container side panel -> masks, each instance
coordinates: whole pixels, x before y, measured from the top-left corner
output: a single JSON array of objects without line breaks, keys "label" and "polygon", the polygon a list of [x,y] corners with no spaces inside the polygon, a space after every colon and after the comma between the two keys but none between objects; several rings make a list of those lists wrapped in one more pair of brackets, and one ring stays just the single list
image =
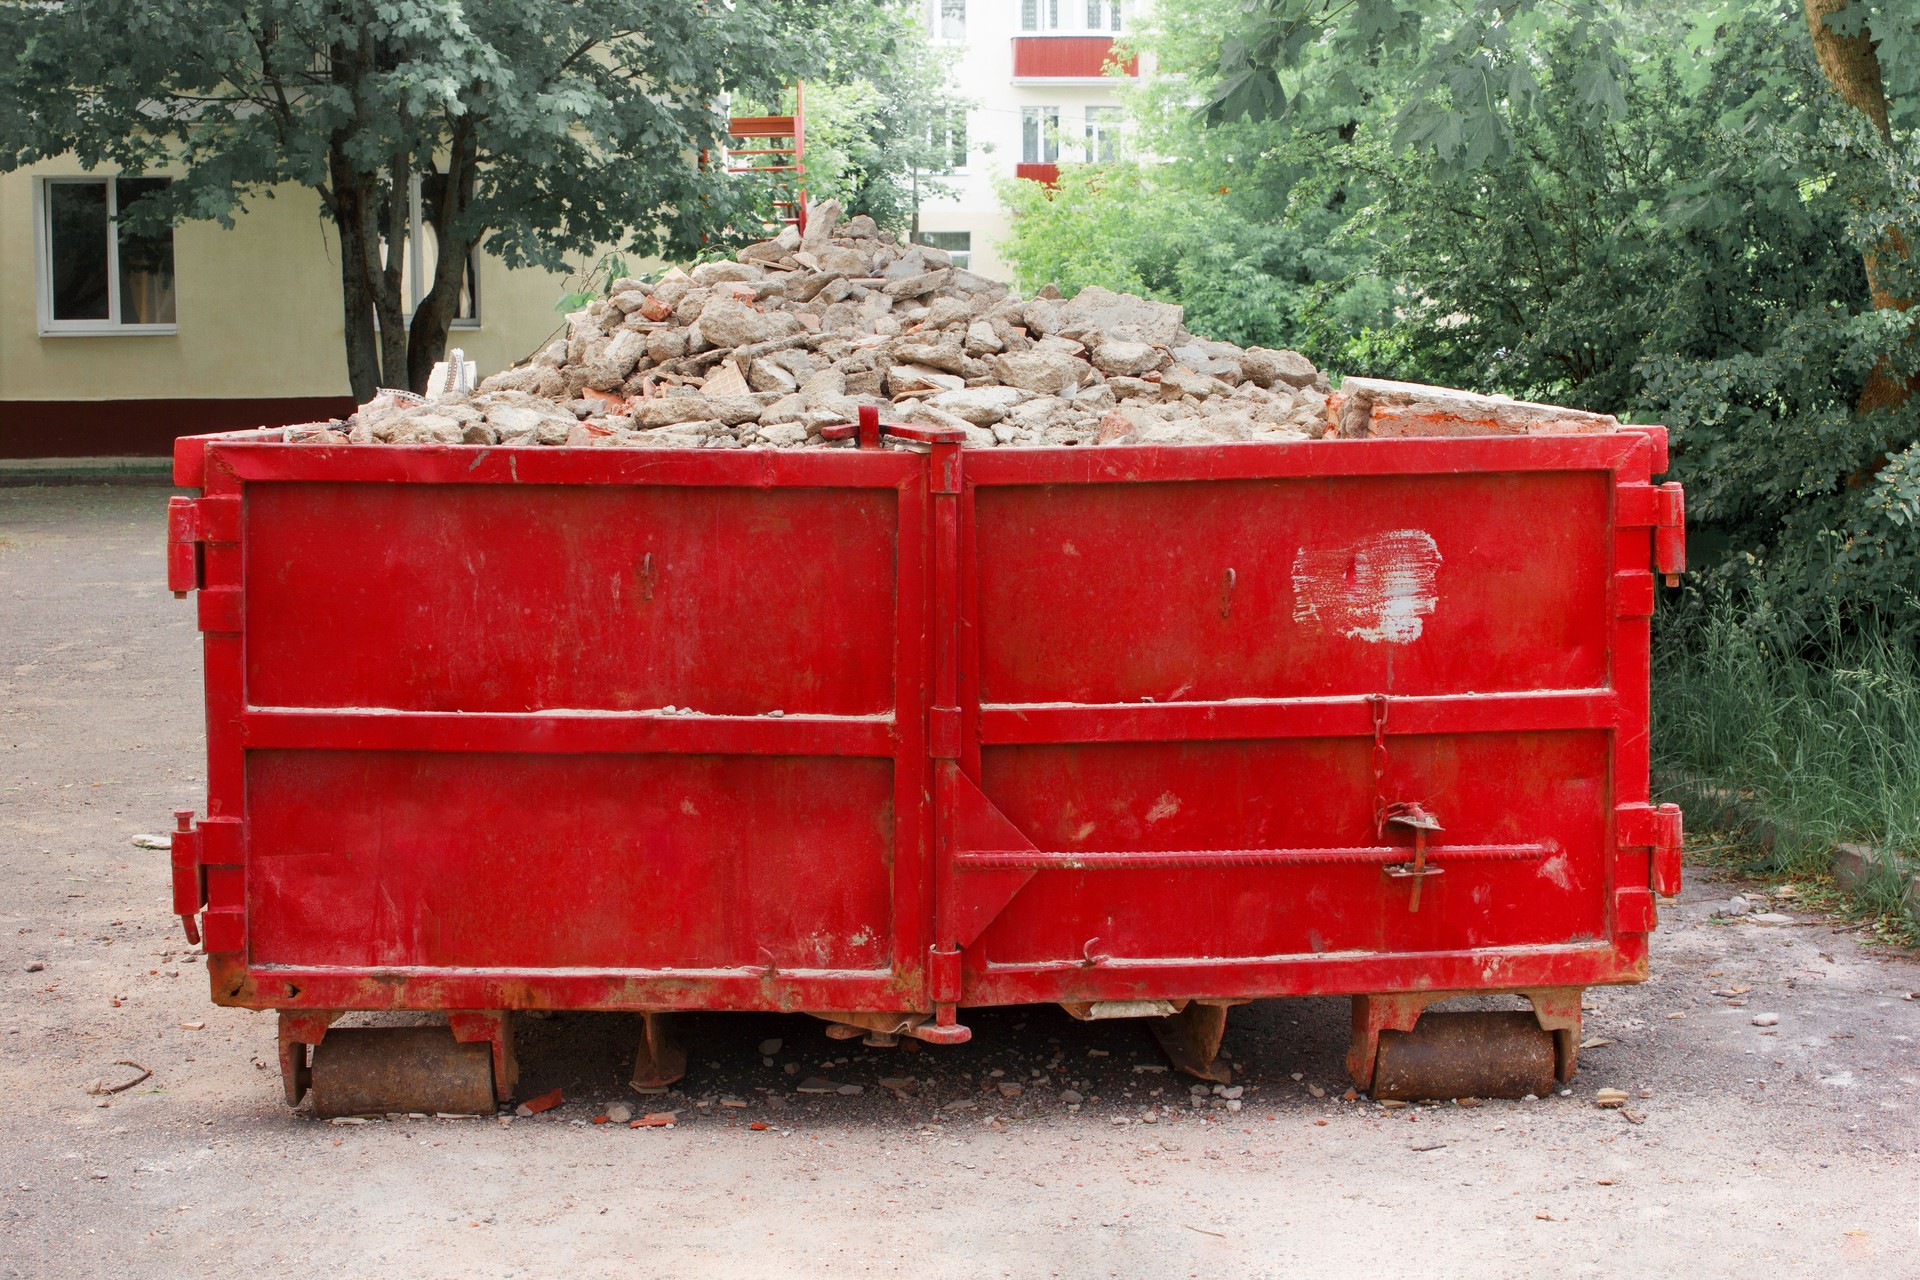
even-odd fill
[{"label": "container side panel", "polygon": [[891,710],[897,506],[893,489],[763,489],[626,486],[412,485],[277,483],[249,487],[246,523],[247,699],[256,706],[375,707],[431,711],[624,710],[678,706],[716,714],[880,714]]},{"label": "container side panel", "polygon": [[[969,951],[981,963],[1080,961],[1089,952],[1125,959],[1215,958],[1438,950],[1605,941],[1609,880],[1605,847],[1609,786],[1606,732],[1589,731],[1392,738],[1384,791],[1390,801],[1419,801],[1445,825],[1432,839],[1438,845],[1550,844],[1545,857],[1507,861],[1451,861],[1424,883],[1419,910],[1410,910],[1408,881],[1389,878],[1378,865],[1132,870],[1040,871]],[[1412,843],[1406,831],[1374,836],[1371,740],[1322,738],[1250,742],[1150,743],[989,748],[983,753],[984,793],[1039,849],[1061,853],[1360,847]]]},{"label": "container side panel", "polygon": [[981,700],[991,703],[1097,703],[1353,695],[1381,692],[1409,695],[1594,687],[1607,684],[1609,475],[1596,471],[1163,483],[980,487],[976,495]]},{"label": "container side panel", "polygon": [[894,766],[889,760],[745,756],[564,756],[258,750],[248,758],[248,935],[254,964],[569,968],[752,967],[877,970],[889,965]]}]

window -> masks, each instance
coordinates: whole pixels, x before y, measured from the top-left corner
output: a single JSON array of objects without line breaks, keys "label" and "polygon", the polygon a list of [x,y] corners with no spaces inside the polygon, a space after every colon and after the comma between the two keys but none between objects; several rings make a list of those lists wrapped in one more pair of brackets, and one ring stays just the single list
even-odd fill
[{"label": "window", "polygon": [[911,238],[912,242],[942,249],[950,255],[952,267],[964,269],[970,265],[971,233],[964,231],[923,231],[914,233]]},{"label": "window", "polygon": [[[410,250],[418,245],[419,253],[409,252],[405,257],[408,286],[407,312],[410,316],[430,287],[438,261],[437,233],[430,223],[416,223]],[[476,328],[480,325],[478,307],[478,252],[469,254],[451,324],[455,327]],[[417,257],[420,271],[415,275],[411,266]]]},{"label": "window", "polygon": [[1086,158],[1089,163],[1112,163],[1120,159],[1124,112],[1120,106],[1088,106],[1086,110],[1085,120]]},{"label": "window", "polygon": [[1021,0],[1021,31],[1054,31],[1060,29],[1061,0]]},{"label": "window", "polygon": [[930,161],[932,173],[949,174],[966,169],[968,159],[967,114],[964,110],[953,110],[932,121],[929,126]]},{"label": "window", "polygon": [[966,36],[966,0],[930,0],[930,31],[936,39],[962,41]]},{"label": "window", "polygon": [[[1064,0],[1064,23],[1063,18],[1063,0],[1020,0],[1020,30],[1024,32],[1058,32],[1099,34],[1118,33],[1123,29],[1121,0]],[[1083,17],[1084,27],[1076,26]]]},{"label": "window", "polygon": [[132,231],[122,226],[122,215],[167,186],[166,178],[47,178],[38,187],[41,209],[37,225],[36,267],[40,280],[40,331],[44,333],[166,333],[176,331],[176,299],[172,228]]},{"label": "window", "polygon": [[1059,107],[1022,107],[1022,164],[1057,164],[1059,157],[1059,131],[1060,111]]},{"label": "window", "polygon": [[[411,198],[408,245],[402,255],[403,309],[409,321],[430,288],[438,265],[439,249],[436,229],[424,218],[423,201],[438,198],[437,184],[445,180],[441,174],[415,180]],[[480,328],[478,296],[478,253],[477,248],[469,255],[451,323],[452,328]],[[378,251],[384,261],[387,241],[381,237]]]}]

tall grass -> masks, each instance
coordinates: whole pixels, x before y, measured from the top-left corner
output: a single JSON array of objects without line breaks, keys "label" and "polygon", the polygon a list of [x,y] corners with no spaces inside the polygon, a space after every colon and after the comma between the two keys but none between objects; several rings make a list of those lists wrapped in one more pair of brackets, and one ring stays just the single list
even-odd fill
[{"label": "tall grass", "polygon": [[[1654,771],[1663,798],[1681,802],[1690,831],[1725,831],[1752,871],[1805,876],[1824,870],[1833,844],[1849,840],[1902,852],[1911,864],[1920,852],[1920,651],[1875,626],[1833,632],[1824,643],[1800,654],[1774,651],[1742,625],[1734,608],[1723,606],[1680,635],[1668,635],[1655,648],[1653,681]],[[1866,892],[1868,910],[1899,912],[1900,883],[1889,874]]]}]

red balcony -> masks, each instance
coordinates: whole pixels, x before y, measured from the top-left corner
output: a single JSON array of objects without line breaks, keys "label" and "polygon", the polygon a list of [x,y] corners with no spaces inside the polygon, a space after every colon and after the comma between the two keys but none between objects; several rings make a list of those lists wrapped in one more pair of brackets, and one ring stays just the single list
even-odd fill
[{"label": "red balcony", "polygon": [[[1114,42],[1112,36],[1026,36],[1013,38],[1013,78],[1018,79],[1092,79],[1105,77]],[[1138,76],[1138,58],[1133,58],[1121,66],[1127,76]]]},{"label": "red balcony", "polygon": [[1036,181],[1048,186],[1057,186],[1059,175],[1059,166],[1055,163],[1017,163],[1014,169],[1016,178]]}]

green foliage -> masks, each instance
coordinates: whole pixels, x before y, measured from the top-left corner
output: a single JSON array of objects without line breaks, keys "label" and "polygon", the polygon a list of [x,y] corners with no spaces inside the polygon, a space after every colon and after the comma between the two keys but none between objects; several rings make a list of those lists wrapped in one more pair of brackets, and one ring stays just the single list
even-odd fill
[{"label": "green foliage", "polygon": [[556,312],[567,314],[583,308],[600,297],[611,295],[613,283],[629,275],[626,257],[615,251],[603,255],[582,274],[581,288],[563,293],[553,307]]},{"label": "green foliage", "polygon": [[921,202],[953,193],[953,187],[939,176],[950,168],[945,126],[954,118],[964,121],[968,100],[953,87],[951,53],[930,43],[913,0],[872,0],[868,3],[832,8],[822,35],[830,54],[817,78],[806,85],[806,186],[812,199],[837,198],[849,213],[867,214],[882,226],[903,235],[914,228]]},{"label": "green foliage", "polygon": [[[1821,874],[1833,843],[1850,840],[1920,856],[1920,657],[1909,640],[1872,623],[1827,631],[1815,657],[1764,643],[1741,609],[1724,597],[1689,630],[1670,629],[1655,649],[1653,732],[1660,797],[1682,803],[1690,832],[1729,835],[1742,855],[1743,870],[1801,876]],[[1889,884],[1867,906],[1892,915],[1900,911],[1897,886]],[[1920,921],[1903,926],[1909,938]]]},{"label": "green foliage", "polygon": [[[1920,399],[1862,412],[1870,376],[1897,382],[1916,372],[1915,315],[1873,307],[1862,262],[1871,253],[1894,296],[1920,297],[1913,260],[1890,250],[1896,233],[1920,245],[1920,149],[1910,100],[1894,103],[1891,144],[1832,92],[1816,63],[1799,0],[1695,6],[1679,18],[1644,5],[1612,5],[1610,16],[1524,7],[1497,40],[1475,26],[1403,25],[1360,49],[1347,25],[1364,12],[1413,14],[1425,6],[1329,6],[1317,34],[1276,61],[1290,87],[1284,112],[1194,114],[1195,90],[1227,85],[1222,52],[1276,5],[1243,20],[1228,0],[1202,0],[1206,17],[1139,36],[1173,75],[1134,97],[1146,151],[1172,159],[1112,173],[1069,168],[1051,197],[1026,183],[1009,190],[1016,221],[1008,252],[1023,280],[1134,286],[1185,306],[1196,333],[1301,349],[1330,370],[1435,382],[1563,402],[1672,426],[1676,477],[1687,483],[1698,593],[1682,607],[1696,617],[1713,591],[1732,590],[1755,602],[1745,621],[1779,644],[1817,642],[1831,614],[1920,636]],[[1466,32],[1483,82],[1526,86],[1495,98],[1500,145],[1480,151],[1408,144],[1407,121],[1455,92],[1420,77],[1461,52]],[[1593,68],[1617,63],[1617,96],[1599,91]],[[1888,85],[1906,84],[1911,67],[1890,71]]]},{"label": "green foliage", "polygon": [[1415,146],[1468,168],[1505,157],[1512,149],[1514,127],[1543,96],[1535,74],[1541,37],[1570,38],[1583,52],[1564,80],[1568,103],[1588,128],[1625,114],[1629,64],[1619,50],[1624,28],[1623,6],[1603,0],[1468,0],[1442,7],[1425,0],[1249,0],[1244,17],[1220,43],[1205,111],[1212,122],[1242,119],[1283,123],[1297,117],[1311,120],[1366,104],[1369,87],[1355,69],[1390,63],[1402,68],[1403,88],[1390,122],[1395,145]]},{"label": "green foliage", "polygon": [[[510,265],[562,266],[569,257],[613,245],[638,253],[692,252],[727,225],[752,222],[744,207],[761,193],[699,162],[724,142],[726,92],[771,93],[822,56],[805,28],[825,0],[778,0],[753,6],[653,0],[585,0],[467,5],[431,0],[4,0],[0,19],[0,170],[61,154],[134,173],[163,168],[178,175],[153,215],[231,221],[236,210],[289,182],[314,189],[340,235],[350,368],[357,393],[376,371],[391,383],[420,382],[439,351],[468,246],[481,242]],[[419,177],[446,268],[411,319],[404,314],[400,260],[408,187]],[[382,357],[371,369],[376,313]]]}]

